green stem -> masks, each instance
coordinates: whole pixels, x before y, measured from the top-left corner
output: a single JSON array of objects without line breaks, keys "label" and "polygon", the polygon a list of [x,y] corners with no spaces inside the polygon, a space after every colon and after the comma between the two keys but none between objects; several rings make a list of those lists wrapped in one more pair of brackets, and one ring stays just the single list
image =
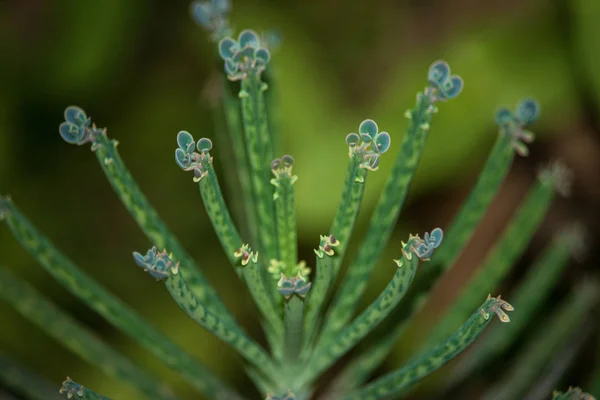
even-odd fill
[{"label": "green stem", "polygon": [[187,284],[183,271],[177,271],[177,273],[171,273],[164,284],[175,301],[188,316],[218,338],[227,343],[243,357],[262,372],[269,376],[276,376],[277,369],[267,353],[252,339],[235,326],[233,327],[224,321],[217,315],[212,312],[197,300]]},{"label": "green stem", "polygon": [[105,134],[95,136],[93,147],[97,158],[108,180],[123,204],[152,243],[161,250],[167,248],[173,253],[173,259],[180,262],[186,266],[191,288],[199,299],[209,307],[213,309],[225,318],[233,320],[233,316],[202,273],[199,267],[162,220],[143,193],[124,164],[117,150],[118,141],[108,139]]},{"label": "green stem", "polygon": [[321,312],[325,304],[327,293],[332,279],[333,259],[335,258],[326,254],[322,254],[322,256],[316,255],[316,274],[310,291],[307,296],[306,304],[306,308],[303,338],[304,338],[303,351],[303,359],[310,350],[317,332],[317,326]]},{"label": "green stem", "polygon": [[69,399],[73,398],[83,400],[111,400],[107,397],[104,397],[85,387],[73,381],[68,377],[65,382],[64,380],[62,387],[60,389],[60,393],[65,395]]},{"label": "green stem", "polygon": [[562,233],[555,238],[533,265],[522,282],[511,295],[512,303],[518,310],[518,314],[508,326],[503,329],[492,329],[480,343],[461,362],[453,371],[451,384],[455,385],[471,374],[476,369],[486,365],[497,356],[504,353],[509,347],[513,343],[519,338],[520,334],[534,317],[537,311],[541,308],[555,286],[562,272],[568,264],[571,252],[574,245],[573,241],[578,239],[571,237],[567,237],[568,233]]},{"label": "green stem", "polygon": [[274,201],[276,214],[276,225],[279,260],[283,261],[286,267],[286,275],[293,275],[294,269],[298,263],[297,244],[296,211],[295,213],[294,187],[293,184],[298,177],[291,175],[291,170],[289,174],[276,172],[276,177],[270,181],[275,187]]},{"label": "green stem", "polygon": [[239,277],[242,275],[242,269],[239,265],[239,260],[234,254],[242,244],[242,240],[236,227],[231,217],[221,191],[216,173],[212,165],[212,161],[207,163],[208,169],[208,175],[199,181],[199,188],[206,211],[210,219],[214,229],[227,256]]},{"label": "green stem", "polygon": [[400,302],[414,278],[420,259],[408,249],[398,262],[398,267],[392,279],[374,302],[364,311],[347,327],[339,334],[327,341],[320,342],[314,352],[314,356],[307,369],[310,380],[321,373],[352,348],[369,333],[373,330],[385,319]]},{"label": "green stem", "polygon": [[268,140],[268,130],[264,100],[264,85],[258,76],[251,74],[241,81],[240,97],[247,151],[251,173],[251,178],[254,195],[257,205],[258,229],[262,252],[266,255],[267,259],[277,258],[277,248],[272,193],[269,186],[270,162],[273,158]]},{"label": "green stem", "polygon": [[557,348],[561,348],[571,335],[578,331],[585,322],[589,320],[590,312],[597,306],[600,292],[597,284],[587,282],[579,286],[571,298],[563,302],[544,325],[536,331],[534,336],[516,358],[512,366],[495,386],[482,399],[487,400],[507,400],[521,398],[531,383],[542,369],[551,359]]},{"label": "green stem", "polygon": [[[223,108],[231,147],[233,151],[234,158],[238,183],[241,190],[242,201],[244,205],[246,221],[250,234],[251,243],[258,243],[258,227],[256,222],[258,219],[257,215],[256,200],[253,193],[249,162],[244,141],[244,134],[242,118],[240,108],[240,101],[238,97],[233,95],[230,85],[234,85],[222,74],[223,88]],[[236,93],[239,92],[236,85]]]},{"label": "green stem", "polygon": [[334,298],[332,305],[326,317],[322,335],[326,338],[333,336],[350,320],[365,289],[373,268],[383,252],[393,230],[419,163],[429,129],[429,125],[434,109],[431,98],[420,92],[417,97],[417,103],[414,110],[410,110],[407,114],[410,119],[408,127],[390,175],[387,180],[372,217],[363,243],[355,260],[351,265],[338,293]]},{"label": "green stem", "polygon": [[23,216],[10,200],[0,197],[0,211],[14,236],[29,253],[61,284],[75,296],[87,304],[114,326],[138,342],[173,369],[182,375],[196,390],[210,398],[229,399],[243,399],[185,351],[176,345],[150,325],[132,309],[115,296],[107,291],[66,257]]},{"label": "green stem", "polygon": [[273,344],[281,341],[283,337],[283,327],[282,318],[279,311],[274,307],[263,281],[261,272],[262,266],[258,261],[251,260],[243,269],[243,275],[245,280],[257,306],[268,323],[267,329],[273,334],[273,338],[268,341]]},{"label": "green stem", "polygon": [[284,307],[285,344],[285,360],[289,365],[293,365],[296,363],[302,347],[303,324],[304,316],[304,300],[295,294],[290,299],[286,300]]},{"label": "green stem", "polygon": [[344,400],[374,400],[392,397],[396,398],[407,391],[417,382],[442,366],[464,350],[479,336],[492,320],[492,313],[503,313],[499,310],[505,302],[494,298],[490,298],[473,313],[469,319],[444,341],[438,344],[426,352],[418,355],[411,360],[403,367],[387,374],[369,384],[365,387],[354,391],[340,398]]},{"label": "green stem", "polygon": [[476,299],[495,290],[526,249],[530,240],[545,216],[551,204],[554,194],[554,186],[543,180],[539,180],[529,191],[524,200],[504,231],[499,241],[486,259],[481,267],[463,288],[456,301],[431,331],[423,345],[424,348],[430,347],[448,334],[468,313]]},{"label": "green stem", "polygon": [[55,387],[55,385],[40,376],[29,371],[4,355],[0,352],[0,381],[8,387],[19,393],[24,395],[31,400],[58,400],[62,399]]},{"label": "green stem", "polygon": [[341,243],[336,250],[338,254],[333,261],[333,272],[331,284],[333,284],[338,275],[356,222],[364,192],[366,183],[367,170],[359,167],[361,161],[362,155],[356,155],[349,160],[341,199],[332,225],[330,231]]},{"label": "green stem", "polygon": [[174,399],[171,390],[157,382],[158,381],[136,366],[128,359],[116,351],[45,298],[29,285],[19,279],[11,273],[6,268],[0,267],[0,296],[31,322],[38,326],[55,339],[88,362],[98,367],[109,376],[125,382],[138,389],[149,399]]},{"label": "green stem", "polygon": [[437,272],[436,277],[441,274],[438,269],[442,271],[450,267],[472,237],[477,226],[496,195],[512,164],[515,153],[511,145],[512,137],[509,132],[503,131],[507,128],[501,128],[501,131],[487,160],[485,165],[468,197],[446,232],[446,238],[432,258],[432,264],[430,268],[433,272]]}]

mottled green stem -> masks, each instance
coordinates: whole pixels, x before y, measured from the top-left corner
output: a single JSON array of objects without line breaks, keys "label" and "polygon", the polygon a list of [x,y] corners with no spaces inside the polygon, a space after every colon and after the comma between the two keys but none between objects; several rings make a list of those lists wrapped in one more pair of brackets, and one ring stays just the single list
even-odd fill
[{"label": "mottled green stem", "polygon": [[486,163],[468,197],[450,226],[440,247],[435,253],[427,267],[420,272],[405,297],[403,307],[395,312],[393,317],[389,321],[385,334],[374,344],[362,353],[346,367],[334,384],[338,390],[343,387],[354,387],[365,381],[369,376],[384,360],[405,329],[407,321],[417,312],[425,302],[427,296],[434,284],[447,268],[451,266],[456,258],[462,251],[472,236],[476,227],[496,195],[514,159],[514,150],[511,144],[510,132],[501,127],[500,132]]},{"label": "mottled green stem", "polygon": [[208,163],[208,175],[199,181],[199,187],[206,211],[210,219],[214,229],[227,256],[239,277],[242,275],[242,269],[239,265],[238,258],[234,255],[237,250],[242,244],[242,240],[238,231],[231,217],[220,188],[217,176],[211,162]]},{"label": "mottled green stem", "polygon": [[257,343],[238,328],[230,326],[229,324],[221,320],[219,316],[213,313],[197,300],[187,284],[183,271],[179,270],[176,274],[172,272],[164,284],[175,301],[188,316],[218,338],[229,344],[232,348],[248,361],[262,372],[270,376],[274,376],[278,373],[276,367],[266,352]]},{"label": "mottled green stem", "polygon": [[96,135],[92,147],[108,180],[123,204],[152,243],[161,250],[167,248],[173,253],[173,259],[180,262],[186,266],[191,288],[195,294],[202,302],[227,319],[234,319],[231,314],[210,284],[202,273],[199,267],[162,220],[143,193],[124,164],[117,150],[118,141],[108,139],[107,134]]},{"label": "mottled green stem", "polygon": [[563,232],[557,236],[536,261],[520,284],[511,295],[512,304],[519,310],[507,327],[496,327],[491,330],[460,363],[453,371],[450,384],[457,384],[469,375],[477,368],[481,368],[497,356],[504,353],[512,343],[518,340],[520,334],[534,317],[537,311],[541,309],[560,277],[561,273],[568,264],[572,250],[575,245],[574,241],[579,240],[570,232]]},{"label": "mottled green stem", "polygon": [[454,329],[473,307],[473,303],[483,296],[495,290],[518,260],[526,249],[532,237],[544,218],[551,204],[555,191],[553,185],[541,179],[529,191],[516,213],[509,222],[497,244],[491,251],[481,267],[463,288],[454,304],[446,311],[444,315],[431,331],[423,344],[423,348],[431,347]]},{"label": "mottled green stem", "polygon": [[230,145],[233,151],[235,166],[235,171],[240,191],[241,200],[244,206],[246,223],[250,234],[251,243],[258,243],[258,226],[256,222],[258,220],[256,202],[253,191],[248,156],[246,152],[246,145],[244,141],[244,134],[242,118],[240,108],[240,101],[238,97],[233,95],[230,85],[236,85],[236,89],[239,84],[230,82],[223,74],[222,80],[223,82],[223,106]]},{"label": "mottled green stem", "polygon": [[510,132],[503,131],[507,128],[500,128],[500,133],[482,171],[480,173],[476,183],[465,202],[447,230],[445,240],[432,258],[432,264],[428,269],[438,277],[441,273],[437,271],[449,268],[465,247],[473,235],[476,228],[498,191],[512,164],[515,152],[511,145],[512,139]]},{"label": "mottled green stem", "polygon": [[88,400],[110,400],[109,398],[98,394],[91,390],[78,383],[73,381],[68,377],[65,382],[64,380],[59,392],[69,399]]},{"label": "mottled green stem", "polygon": [[303,358],[307,356],[310,350],[317,332],[317,326],[321,312],[325,304],[326,296],[332,279],[333,257],[323,253],[321,257],[317,254],[316,259],[316,276],[313,280],[311,290],[307,296],[303,338]]},{"label": "mottled green stem", "polygon": [[378,297],[368,308],[355,318],[353,322],[340,333],[329,340],[320,342],[315,350],[314,355],[306,369],[308,373],[308,380],[311,380],[320,374],[353,347],[384,320],[400,302],[407,290],[415,275],[420,259],[408,249],[398,261],[398,267],[392,279]]},{"label": "mottled green stem", "polygon": [[283,325],[281,313],[276,309],[271,301],[269,293],[265,287],[261,272],[262,264],[258,261],[251,260],[243,269],[243,275],[256,304],[268,324],[267,328],[273,337],[268,341],[273,344],[281,341],[283,337]]},{"label": "mottled green stem", "polygon": [[107,291],[55,248],[53,244],[37,230],[19,211],[9,199],[0,197],[0,211],[14,236],[29,253],[61,284],[75,296],[91,307],[113,325],[136,341],[179,373],[197,390],[209,398],[222,399],[243,399],[185,351],[174,344],[165,336],[159,333],[132,309],[115,296]]},{"label": "mottled green stem", "polygon": [[269,142],[269,137],[264,98],[265,85],[256,74],[251,73],[241,81],[240,97],[248,159],[251,171],[251,180],[257,209],[259,238],[261,245],[260,249],[267,259],[277,258],[277,248],[275,222],[272,196],[273,192],[269,184],[270,178],[270,163],[273,158],[272,148]]},{"label": "mottled green stem", "polygon": [[40,376],[29,371],[0,352],[0,382],[20,394],[31,400],[58,400],[62,399],[55,387],[55,385]]},{"label": "mottled green stem", "polygon": [[0,297],[10,304],[27,319],[39,327],[59,342],[89,363],[98,367],[109,376],[127,383],[141,392],[149,399],[175,399],[172,390],[161,384],[154,378],[136,366],[128,359],[105,343],[91,332],[45,298],[32,287],[16,277],[5,268],[0,266]]},{"label": "mottled green stem", "polygon": [[345,400],[374,400],[392,397],[396,398],[407,391],[417,382],[442,366],[464,350],[478,337],[489,324],[492,318],[492,313],[501,313],[502,300],[490,298],[473,313],[469,319],[444,341],[438,344],[426,352],[418,355],[411,360],[403,367],[387,374],[364,387],[339,398]]},{"label": "mottled green stem", "polygon": [[338,293],[334,298],[332,305],[324,320],[323,337],[328,338],[340,331],[353,314],[369,279],[372,270],[383,252],[395,225],[420,160],[427,136],[432,115],[435,110],[431,98],[419,92],[415,109],[408,111],[409,124],[400,149],[390,175],[387,180],[372,217],[363,243],[357,257],[351,265]]},{"label": "mottled green stem", "polygon": [[561,348],[571,335],[577,332],[586,321],[590,321],[590,313],[598,304],[600,291],[597,284],[586,282],[579,286],[571,298],[563,302],[544,325],[537,330],[535,335],[522,351],[518,354],[511,367],[507,369],[506,373],[490,391],[484,396],[484,400],[509,400],[521,398],[532,382],[552,358],[557,348]]},{"label": "mottled green stem", "polygon": [[285,170],[285,166],[278,171],[274,170],[276,177],[270,181],[275,187],[275,192],[273,197],[276,214],[276,226],[278,250],[278,258],[286,265],[286,275],[293,275],[293,272],[298,262],[297,243],[296,215],[294,193],[294,183],[298,178],[291,174],[291,166],[289,166],[289,173]]},{"label": "mottled green stem", "polygon": [[290,299],[286,300],[284,307],[285,344],[285,360],[290,366],[297,362],[302,346],[303,325],[304,315],[304,300],[295,294]]},{"label": "mottled green stem", "polygon": [[356,222],[364,192],[366,183],[367,170],[359,167],[362,160],[362,154],[356,154],[349,160],[341,199],[336,212],[330,231],[341,243],[336,250],[337,254],[334,258],[331,284],[333,284],[339,273],[344,256],[346,251]]}]

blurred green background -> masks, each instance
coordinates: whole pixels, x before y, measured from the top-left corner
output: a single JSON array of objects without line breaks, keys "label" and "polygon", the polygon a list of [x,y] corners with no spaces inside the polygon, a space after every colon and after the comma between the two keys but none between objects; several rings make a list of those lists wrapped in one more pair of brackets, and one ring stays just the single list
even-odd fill
[{"label": "blurred green background", "polygon": [[[576,179],[572,198],[558,201],[504,290],[510,287],[553,233],[570,220],[583,220],[589,226],[588,255],[583,261],[572,265],[556,298],[568,290],[570,282],[598,268],[600,221],[600,2],[596,0],[395,0],[313,1],[233,0],[233,20],[236,28],[274,29],[283,35],[283,46],[274,55],[283,150],[296,158],[297,204],[301,253],[308,261],[319,235],[327,231],[338,203],[345,172],[347,148],[343,140],[364,118],[372,118],[399,143],[406,125],[403,112],[414,104],[415,93],[426,85],[426,69],[432,61],[443,57],[465,80],[465,90],[456,100],[440,105],[411,194],[385,259],[397,256],[398,242],[408,234],[446,225],[469,190],[497,135],[492,115],[499,104],[511,107],[523,96],[535,96],[543,106],[543,116],[533,129],[538,136],[527,159],[519,159],[466,254],[435,291],[435,296],[405,340],[401,341],[383,369],[398,365],[420,329],[428,328],[480,261],[532,180],[540,163],[560,157],[574,170]],[[189,0],[107,0],[3,0],[0,9],[0,193],[10,193],[18,206],[79,265],[219,374],[238,385],[249,385],[233,352],[186,318],[160,286],[133,265],[130,253],[150,246],[111,190],[89,149],[63,143],[57,131],[65,105],[78,104],[119,143],[120,154],[159,213],[203,266],[211,281],[250,332],[262,340],[255,309],[224,258],[205,214],[197,188],[172,160],[176,133],[183,128],[198,137],[214,135],[206,89],[215,73],[214,50],[206,35],[189,17]],[[136,398],[132,390],[108,378],[55,343],[7,306],[0,302],[0,349],[60,384],[66,374],[115,399]],[[127,355],[179,388],[183,398],[193,398],[188,386],[130,340],[120,334],[55,283],[12,238],[5,227],[0,227],[0,264],[7,265]],[[393,160],[393,156],[383,157],[380,172],[371,174],[355,242],[359,240]],[[372,299],[393,273],[392,262],[378,266],[364,304]],[[590,355],[581,354],[581,361],[571,373],[571,384],[579,384],[592,365]],[[219,171],[231,166],[216,151],[214,155]],[[585,346],[599,342],[592,335]]]}]

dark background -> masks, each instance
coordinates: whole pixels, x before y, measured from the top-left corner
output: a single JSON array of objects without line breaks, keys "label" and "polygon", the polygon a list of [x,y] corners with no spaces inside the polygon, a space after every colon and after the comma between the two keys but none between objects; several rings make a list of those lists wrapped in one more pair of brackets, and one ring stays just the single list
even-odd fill
[{"label": "dark background", "polygon": [[[559,157],[575,172],[572,197],[557,200],[529,249],[499,293],[507,292],[556,231],[572,220],[582,220],[588,227],[587,256],[569,267],[554,297],[559,300],[579,278],[592,276],[598,268],[600,177],[600,2],[593,0],[514,0],[500,1],[446,0],[309,1],[235,0],[232,19],[236,28],[275,29],[283,34],[283,47],[273,55],[277,75],[278,117],[282,121],[283,150],[296,158],[298,228],[302,256],[309,261],[319,235],[327,231],[339,200],[348,152],[342,139],[365,118],[372,118],[399,143],[407,122],[402,113],[414,104],[415,93],[426,85],[426,69],[432,61],[443,57],[466,82],[459,98],[439,107],[419,170],[389,249],[375,273],[363,305],[372,299],[391,276],[399,242],[409,234],[446,226],[468,192],[497,135],[492,115],[498,105],[512,106],[523,96],[535,96],[543,106],[541,120],[531,129],[538,135],[528,158],[518,158],[504,186],[460,262],[436,289],[434,298],[385,365],[388,369],[398,364],[419,335],[434,321],[485,255],[543,163]],[[114,195],[89,149],[63,143],[57,131],[65,105],[81,105],[99,126],[108,126],[109,136],[120,139],[119,151],[153,205],[202,266],[224,299],[248,329],[261,338],[256,311],[221,253],[190,175],[179,170],[172,159],[176,133],[183,128],[198,137],[212,135],[209,104],[204,93],[216,66],[208,36],[190,18],[188,1],[108,0],[5,0],[0,3],[0,193],[10,193],[18,206],[79,265],[219,374],[240,385],[248,385],[234,353],[185,317],[161,286],[135,268],[130,252],[144,250],[150,245]],[[4,304],[0,303],[0,349],[59,384],[68,375],[109,397],[134,399],[133,390],[107,377],[60,346]],[[190,395],[187,385],[129,339],[120,334],[55,283],[2,227],[0,231],[0,264],[7,265],[127,355]],[[395,156],[383,156],[381,170],[370,175],[359,227],[362,233]],[[583,384],[593,365],[593,351],[583,351],[567,385]],[[493,372],[472,385],[481,389],[498,374]],[[591,334],[584,347],[597,348],[597,338]],[[219,170],[232,166],[214,154]],[[508,357],[497,362],[497,372],[510,365]]]}]

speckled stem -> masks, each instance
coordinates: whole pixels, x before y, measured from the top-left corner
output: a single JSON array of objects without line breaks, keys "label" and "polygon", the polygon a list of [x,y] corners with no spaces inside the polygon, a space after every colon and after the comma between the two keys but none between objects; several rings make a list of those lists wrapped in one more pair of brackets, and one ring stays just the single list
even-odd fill
[{"label": "speckled stem", "polygon": [[263,348],[262,348],[251,338],[244,333],[237,327],[233,327],[226,323],[197,300],[187,284],[182,271],[178,271],[176,274],[172,273],[165,281],[165,285],[171,295],[180,308],[185,311],[188,316],[218,338],[229,344],[237,352],[260,371],[269,376],[276,376],[277,372],[277,368]]},{"label": "speckled stem", "polygon": [[412,359],[403,367],[387,374],[377,379],[365,387],[344,395],[339,399],[346,400],[375,400],[400,396],[410,389],[413,385],[445,364],[468,347],[483,331],[490,323],[494,315],[491,309],[498,306],[498,299],[490,298],[472,314],[470,318],[445,340],[424,353],[418,355]]},{"label": "speckled stem", "polygon": [[373,268],[379,259],[389,239],[407,195],[412,180],[417,169],[426,140],[433,111],[432,99],[420,92],[417,97],[417,103],[415,108],[407,113],[410,118],[408,127],[390,175],[387,180],[372,217],[363,243],[355,260],[350,266],[346,275],[325,319],[325,324],[322,335],[326,337],[332,336],[339,332],[352,316],[369,280]]},{"label": "speckled stem", "polygon": [[243,269],[243,275],[250,291],[258,308],[269,325],[265,327],[274,336],[268,341],[272,344],[281,343],[283,336],[283,324],[281,312],[274,307],[267,290],[264,286],[261,271],[263,265],[258,262],[251,261]]},{"label": "speckled stem", "polygon": [[141,392],[147,399],[161,399],[166,400],[175,398],[171,389],[161,384],[157,380],[135,365],[131,361],[111,347],[45,298],[29,285],[12,274],[5,267],[0,267],[0,296],[27,319],[39,327],[56,340],[89,363],[98,367],[109,376],[127,383]]},{"label": "speckled stem", "polygon": [[292,365],[297,362],[302,346],[303,325],[304,317],[304,300],[296,295],[292,295],[292,297],[285,302],[284,307],[285,344],[284,355],[286,363]]},{"label": "speckled stem", "polygon": [[206,211],[211,221],[212,225],[229,260],[238,275],[242,276],[242,268],[240,267],[239,260],[234,254],[243,243],[237,228],[234,223],[231,217],[221,191],[216,173],[210,161],[208,164],[208,175],[199,181],[199,188]]},{"label": "speckled stem", "polygon": [[495,290],[526,249],[530,240],[544,218],[552,202],[555,190],[553,186],[539,180],[534,187],[530,189],[517,211],[510,221],[496,245],[491,251],[481,267],[463,288],[457,299],[431,331],[422,348],[426,348],[432,346],[453,330],[468,313],[477,299]]},{"label": "speckled stem", "polygon": [[258,229],[260,241],[260,250],[267,259],[277,258],[277,249],[274,210],[272,197],[273,193],[270,183],[270,163],[273,158],[273,154],[269,141],[264,96],[265,87],[258,76],[249,73],[249,76],[241,81],[241,87],[240,98],[247,152],[251,173],[251,178],[254,196],[256,202],[258,221]]},{"label": "speckled stem", "polygon": [[355,155],[348,161],[348,165],[341,199],[336,212],[330,231],[341,243],[336,249],[336,254],[333,261],[332,279],[330,284],[334,283],[337,277],[357,219],[366,184],[367,170],[359,167],[362,155]]},{"label": "speckled stem", "polygon": [[309,294],[307,295],[303,339],[304,337],[303,354],[303,359],[307,356],[311,349],[317,332],[317,325],[319,322],[319,318],[324,307],[327,294],[332,279],[333,259],[335,258],[324,253],[322,257],[316,256],[316,276],[313,281]]},{"label": "speckled stem", "polygon": [[222,400],[235,399],[239,400],[244,398],[222,382],[201,364],[150,325],[131,308],[106,290],[85,273],[70,260],[58,251],[55,246],[32,225],[7,198],[0,198],[0,208],[4,215],[5,221],[15,237],[28,252],[61,284],[75,296],[88,305],[106,319],[110,323],[133,339],[180,374],[199,392],[210,398]]},{"label": "speckled stem", "polygon": [[392,279],[374,302],[368,308],[355,318],[353,322],[340,333],[327,341],[319,342],[314,352],[314,356],[306,370],[309,371],[309,381],[315,378],[352,348],[369,333],[375,329],[394,309],[400,302],[415,276],[419,260],[414,254],[408,252],[403,255],[400,261],[400,265],[397,269]]},{"label": "speckled stem", "polygon": [[586,321],[592,321],[588,318],[594,318],[589,314],[598,304],[600,291],[598,285],[587,282],[580,285],[570,298],[565,301],[554,311],[550,317],[535,333],[534,337],[526,343],[525,348],[519,352],[511,367],[507,369],[505,375],[483,396],[483,400],[509,400],[522,398],[525,393],[539,373],[551,360],[557,348],[562,348],[566,341],[581,328]]},{"label": "speckled stem", "polygon": [[139,187],[124,164],[117,150],[117,141],[108,139],[104,134],[96,136],[93,146],[97,158],[108,180],[123,204],[152,243],[159,249],[168,248],[173,254],[174,262],[180,261],[186,266],[191,288],[198,299],[227,319],[234,319],[231,314],[210,284],[202,273],[199,267],[183,247],[159,216]]},{"label": "speckled stem", "polygon": [[498,355],[503,354],[513,342],[519,339],[522,332],[541,308],[555,286],[562,272],[569,262],[571,250],[571,244],[560,235],[557,235],[550,245],[545,249],[543,254],[538,258],[519,285],[511,295],[511,303],[519,312],[506,327],[495,326],[461,362],[453,371],[451,384],[456,384],[468,376],[476,369],[484,366]]}]

